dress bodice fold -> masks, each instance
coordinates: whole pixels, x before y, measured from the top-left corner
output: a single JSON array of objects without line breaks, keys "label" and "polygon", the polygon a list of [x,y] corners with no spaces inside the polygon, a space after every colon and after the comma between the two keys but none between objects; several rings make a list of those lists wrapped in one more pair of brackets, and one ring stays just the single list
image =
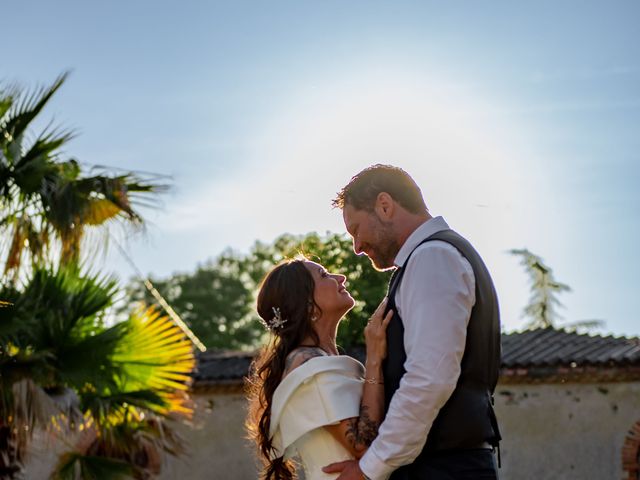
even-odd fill
[{"label": "dress bodice fold", "polygon": [[284,378],[274,393],[271,412],[270,432],[275,450],[274,457],[284,456],[286,458],[298,457],[302,463],[306,478],[310,480],[330,479],[338,475],[323,474],[322,467],[331,463],[353,458],[349,452],[322,427],[328,425],[336,424],[347,418],[358,417],[362,392],[364,369],[363,365],[350,356],[332,356],[314,357],[295,369]]}]

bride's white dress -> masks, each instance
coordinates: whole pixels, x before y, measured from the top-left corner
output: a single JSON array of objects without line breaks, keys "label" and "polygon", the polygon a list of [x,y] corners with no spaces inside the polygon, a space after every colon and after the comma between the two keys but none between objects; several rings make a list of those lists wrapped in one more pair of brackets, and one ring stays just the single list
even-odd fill
[{"label": "bride's white dress", "polygon": [[312,358],[294,370],[284,378],[274,393],[272,404],[270,431],[276,451],[276,458],[282,455],[286,458],[299,457],[306,480],[323,480],[336,478],[338,474],[326,474],[320,469],[331,463],[354,458],[351,454],[322,427],[326,425],[336,424],[345,419],[358,416],[362,392],[364,368],[361,363],[348,356],[324,356]]}]

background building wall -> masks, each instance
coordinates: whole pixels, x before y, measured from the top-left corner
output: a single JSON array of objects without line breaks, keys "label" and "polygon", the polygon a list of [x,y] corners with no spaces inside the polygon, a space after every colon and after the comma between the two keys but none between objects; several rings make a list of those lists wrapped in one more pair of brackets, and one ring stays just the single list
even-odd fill
[{"label": "background building wall", "polygon": [[[558,384],[499,384],[496,390],[496,410],[503,437],[501,447],[502,467],[500,471],[500,480],[543,480],[576,479],[605,480],[622,478],[621,450],[629,430],[640,418],[640,382],[585,384],[574,383]],[[195,412],[192,422],[177,425],[176,429],[185,439],[188,454],[179,459],[168,458],[159,480],[254,480],[258,478],[258,465],[251,445],[245,438],[244,424],[246,400],[242,392],[230,393],[198,393],[194,394]],[[39,437],[33,446],[27,466],[26,478],[33,480],[47,479],[61,444]]]},{"label": "background building wall", "polygon": [[[496,390],[496,410],[502,431],[501,460],[500,479],[505,480],[578,479],[605,480],[622,478],[621,450],[629,430],[640,418],[640,382],[633,383],[561,384],[499,384]],[[191,444],[192,457],[179,460],[170,460],[161,479],[207,479],[224,478],[240,480],[256,480],[257,466],[250,447],[244,439],[243,425],[246,401],[241,394],[197,395],[197,407],[193,430],[186,429],[182,432]],[[227,476],[218,477],[212,472],[225,472]],[[208,408],[209,399],[213,401],[213,408]]]},{"label": "background building wall", "polygon": [[498,385],[496,392],[496,410],[503,437],[501,448],[502,465],[501,476],[502,480],[529,479],[619,479],[623,476],[621,460],[622,447],[629,430],[640,417],[640,382],[630,383],[511,385]]},{"label": "background building wall", "polygon": [[242,392],[236,393],[207,393],[195,394],[194,416],[190,423],[177,425],[176,430],[185,440],[187,455],[179,458],[169,458],[163,468],[158,480],[227,480],[254,480],[258,478],[258,463],[253,453],[253,447],[246,437],[244,428],[247,400]]},{"label": "background building wall", "polygon": [[[258,478],[258,464],[253,454],[253,449],[249,441],[245,439],[244,423],[247,401],[241,390],[235,393],[197,393],[193,395],[194,405],[194,414],[191,421],[171,424],[176,432],[184,439],[186,454],[178,458],[166,457],[158,480],[254,480]],[[48,480],[59,455],[65,448],[65,444],[74,445],[76,439],[72,437],[64,439],[40,432],[35,435],[29,450],[24,478],[30,480]]]}]

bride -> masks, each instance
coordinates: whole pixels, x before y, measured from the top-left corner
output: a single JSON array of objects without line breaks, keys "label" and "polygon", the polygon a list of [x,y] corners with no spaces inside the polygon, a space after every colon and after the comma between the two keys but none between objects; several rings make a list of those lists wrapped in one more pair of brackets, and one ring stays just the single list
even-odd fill
[{"label": "bride", "polygon": [[321,265],[304,258],[284,261],[265,276],[258,295],[257,312],[271,333],[270,341],[253,362],[249,379],[250,407],[247,425],[265,465],[261,478],[269,480],[294,478],[295,467],[292,458],[297,458],[307,480],[333,479],[339,475],[322,473],[322,467],[334,462],[361,457],[376,435],[384,413],[384,388],[382,374],[382,362],[386,355],[386,328],[392,316],[391,310],[383,319],[386,299],[380,304],[364,331],[367,354],[365,366],[349,356],[339,355],[336,345],[337,326],[343,317],[354,305],[354,300],[345,288],[346,276],[328,273]]}]

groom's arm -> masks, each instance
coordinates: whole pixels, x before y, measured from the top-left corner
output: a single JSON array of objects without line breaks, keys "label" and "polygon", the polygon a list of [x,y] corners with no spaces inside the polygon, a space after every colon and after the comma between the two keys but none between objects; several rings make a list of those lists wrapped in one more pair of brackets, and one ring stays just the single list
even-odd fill
[{"label": "groom's arm", "polygon": [[384,480],[399,467],[413,462],[423,448],[433,421],[454,390],[460,373],[460,366],[465,347],[467,326],[475,299],[475,278],[470,264],[454,247],[444,242],[433,241],[418,247],[411,257],[396,295],[396,305],[404,326],[404,343],[407,359],[404,366],[406,371],[393,397],[385,419],[379,429],[379,434],[360,461],[360,467],[366,476],[373,480]]}]

